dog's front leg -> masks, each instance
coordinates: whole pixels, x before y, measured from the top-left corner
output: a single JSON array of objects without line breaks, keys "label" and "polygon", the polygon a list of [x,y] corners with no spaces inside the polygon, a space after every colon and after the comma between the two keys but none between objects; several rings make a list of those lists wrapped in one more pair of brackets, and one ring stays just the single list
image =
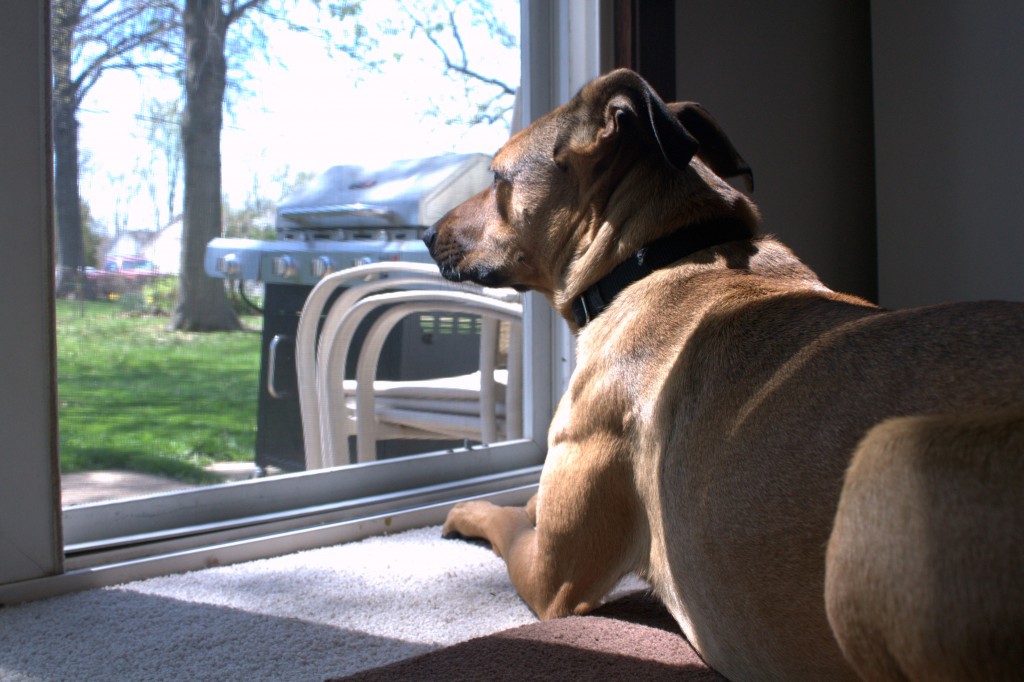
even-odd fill
[{"label": "dog's front leg", "polygon": [[473,501],[457,505],[448,515],[443,530],[444,535],[486,539],[496,553],[506,561],[512,583],[528,606],[543,620],[588,611],[594,608],[623,575],[636,568],[635,558],[639,555],[637,539],[644,535],[636,532],[636,501],[631,489],[625,485],[632,477],[615,466],[598,471],[556,466],[553,471],[546,471],[541,483],[541,493],[525,507],[500,507],[485,501]]},{"label": "dog's front leg", "polygon": [[512,583],[526,603],[543,619],[563,615],[556,613],[548,614],[552,604],[551,594],[547,594],[540,576],[533,574],[536,568],[537,534],[534,523],[526,507],[502,507],[486,501],[476,500],[457,505],[447,516],[442,532],[445,537],[481,538],[487,540],[495,553],[506,561]]}]

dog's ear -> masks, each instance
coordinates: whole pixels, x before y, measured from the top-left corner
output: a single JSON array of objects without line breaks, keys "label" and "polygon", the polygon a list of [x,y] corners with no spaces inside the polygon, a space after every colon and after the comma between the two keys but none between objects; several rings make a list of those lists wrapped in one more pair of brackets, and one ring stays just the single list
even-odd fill
[{"label": "dog's ear", "polygon": [[646,82],[635,72],[625,69],[619,69],[588,84],[577,96],[583,115],[597,125],[596,137],[583,143],[573,138],[576,126],[565,127],[565,137],[556,141],[555,160],[562,166],[572,153],[590,155],[608,151],[613,144],[618,144],[633,130],[642,131],[660,150],[666,161],[676,169],[685,169],[697,151],[699,144]]},{"label": "dog's ear", "polygon": [[753,177],[751,169],[738,153],[720,126],[702,106],[694,102],[678,102],[667,104],[668,108],[685,129],[697,140],[699,147],[696,154],[713,172],[722,177],[742,177],[748,190],[753,191]]}]

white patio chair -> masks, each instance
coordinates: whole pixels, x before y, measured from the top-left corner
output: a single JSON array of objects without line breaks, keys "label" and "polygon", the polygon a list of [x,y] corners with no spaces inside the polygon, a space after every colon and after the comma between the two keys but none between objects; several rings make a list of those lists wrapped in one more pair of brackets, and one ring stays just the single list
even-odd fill
[{"label": "white patio chair", "polygon": [[[359,462],[375,458],[377,440],[396,438],[437,439],[466,439],[486,442],[522,436],[522,307],[518,294],[510,290],[487,290],[474,285],[450,283],[440,278],[435,267],[406,263],[382,263],[348,269],[325,278],[311,293],[300,317],[296,347],[300,400],[308,470],[349,462],[348,437],[355,434]],[[480,370],[467,375],[416,381],[374,381],[381,350],[389,332],[405,315],[424,314],[476,314],[481,316]],[[365,318],[374,311],[382,311],[365,336],[354,380],[344,380],[353,334]],[[508,323],[508,369],[495,369],[500,321]],[[340,287],[346,287],[328,311],[318,340],[315,331],[327,300]],[[388,278],[367,281],[367,277],[388,274]]]},{"label": "white patio chair", "polygon": [[[299,402],[302,419],[307,468],[325,467],[322,450],[317,371],[318,340],[317,333],[321,317],[330,297],[340,288],[348,288],[330,309],[323,325],[328,335],[333,335],[342,316],[360,297],[386,288],[408,286],[415,282],[435,283],[440,278],[436,267],[428,264],[384,262],[355,267],[326,275],[311,291],[304,305],[297,328],[295,348]],[[391,279],[378,279],[383,274]]]}]

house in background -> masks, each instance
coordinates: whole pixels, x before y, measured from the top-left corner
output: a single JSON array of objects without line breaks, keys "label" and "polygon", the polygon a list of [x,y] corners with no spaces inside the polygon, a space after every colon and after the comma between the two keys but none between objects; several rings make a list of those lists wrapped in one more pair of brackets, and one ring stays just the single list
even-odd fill
[{"label": "house in background", "polygon": [[180,265],[183,231],[183,218],[179,215],[174,217],[169,224],[155,230],[128,230],[113,240],[106,252],[104,262],[115,257],[128,257],[144,259],[154,264],[159,273],[176,275],[180,273]]}]

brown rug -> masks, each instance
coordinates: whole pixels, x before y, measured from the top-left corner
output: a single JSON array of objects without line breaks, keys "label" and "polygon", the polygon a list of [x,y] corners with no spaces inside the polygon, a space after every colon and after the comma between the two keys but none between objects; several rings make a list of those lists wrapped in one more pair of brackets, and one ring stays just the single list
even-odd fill
[{"label": "brown rug", "polygon": [[546,680],[646,680],[719,681],[727,679],[705,665],[683,636],[674,620],[654,597],[644,592],[634,592],[601,607],[590,614],[531,624],[460,643],[437,651],[333,680],[328,682],[389,682],[394,680],[453,681],[479,680],[488,682]]}]

